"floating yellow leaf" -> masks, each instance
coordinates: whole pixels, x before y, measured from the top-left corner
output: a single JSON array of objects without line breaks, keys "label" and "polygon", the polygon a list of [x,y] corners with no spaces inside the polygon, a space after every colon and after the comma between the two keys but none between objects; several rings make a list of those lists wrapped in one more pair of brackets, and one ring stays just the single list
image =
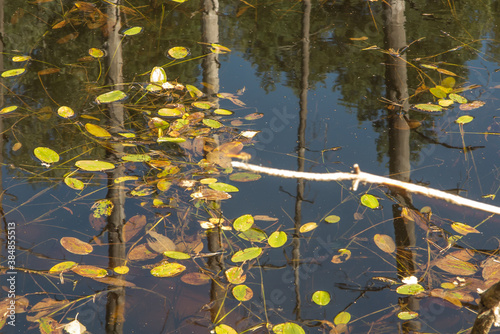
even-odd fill
[{"label": "floating yellow leaf", "polygon": [[92,252],[94,248],[90,244],[73,237],[63,237],[60,241],[61,245],[69,252],[75,254],[82,255],[86,255]]},{"label": "floating yellow leaf", "polygon": [[184,271],[186,268],[185,266],[178,263],[168,263],[155,267],[151,270],[151,274],[154,276],[159,277],[172,277],[177,275]]},{"label": "floating yellow leaf", "polygon": [[75,266],[77,265],[77,263],[72,261],[64,261],[66,262],[62,262],[55,265],[48,271],[51,273],[58,273],[63,272],[69,270]]},{"label": "floating yellow leaf", "polygon": [[233,225],[234,229],[241,232],[246,231],[251,228],[254,223],[254,219],[251,215],[247,214],[239,217],[234,221]]},{"label": "floating yellow leaf", "polygon": [[9,107],[5,107],[0,110],[0,114],[6,114],[16,110],[17,108],[18,110],[18,106],[7,106]]},{"label": "floating yellow leaf", "polygon": [[331,298],[330,294],[326,291],[317,291],[313,293],[312,297],[312,301],[321,306],[323,306],[328,305],[331,299]]},{"label": "floating yellow leaf", "polygon": [[335,326],[336,325],[346,324],[350,322],[351,317],[350,313],[346,312],[340,312],[334,319]]},{"label": "floating yellow leaf", "polygon": [[246,301],[250,300],[253,296],[253,291],[248,286],[241,284],[243,285],[238,285],[233,288],[232,291],[233,295],[237,300],[242,301]]},{"label": "floating yellow leaf", "polygon": [[476,229],[466,224],[458,222],[455,222],[451,224],[452,229],[458,233],[464,235],[466,235],[470,233],[481,233]]},{"label": "floating yellow leaf", "polygon": [[102,278],[106,276],[107,276],[107,271],[104,269],[95,266],[87,265],[79,265],[71,269],[75,273],[84,277],[95,278]]},{"label": "floating yellow leaf", "polygon": [[360,200],[363,205],[368,207],[372,209],[375,209],[379,207],[379,203],[377,198],[374,196],[370,194],[364,194],[361,198]]},{"label": "floating yellow leaf", "polygon": [[103,138],[107,138],[111,137],[111,134],[106,130],[100,126],[95,124],[89,123],[88,122],[85,126],[85,128],[88,132],[96,137]]},{"label": "floating yellow leaf", "polygon": [[115,273],[120,274],[127,274],[129,271],[129,267],[125,266],[118,266],[113,269]]},{"label": "floating yellow leaf", "polygon": [[97,160],[80,160],[76,162],[75,161],[75,166],[83,170],[88,171],[103,171],[113,169],[116,167],[111,163]]},{"label": "floating yellow leaf", "polygon": [[176,59],[180,59],[185,58],[188,54],[189,56],[189,51],[187,48],[183,47],[174,47],[168,50],[168,55],[173,58]]},{"label": "floating yellow leaf", "polygon": [[57,110],[58,115],[64,118],[70,118],[76,115],[72,108],[65,106],[60,106],[62,107],[58,108],[58,112]]},{"label": "floating yellow leaf", "polygon": [[45,163],[51,164],[52,163],[58,162],[60,158],[58,154],[56,152],[49,148],[45,147],[38,147],[34,149],[34,155],[40,160]]},{"label": "floating yellow leaf", "polygon": [[317,228],[318,227],[317,223],[313,222],[309,222],[302,225],[299,230],[301,233],[305,233],[313,230]]},{"label": "floating yellow leaf", "polygon": [[243,271],[244,270],[239,267],[233,267],[231,268],[230,268],[225,271],[225,275],[229,283],[236,284],[240,284],[246,281],[246,276]]}]

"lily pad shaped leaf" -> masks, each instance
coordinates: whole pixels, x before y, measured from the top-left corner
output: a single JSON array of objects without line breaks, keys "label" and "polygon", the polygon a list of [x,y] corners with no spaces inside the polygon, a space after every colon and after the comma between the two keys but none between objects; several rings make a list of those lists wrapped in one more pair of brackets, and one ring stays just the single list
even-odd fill
[{"label": "lily pad shaped leaf", "polygon": [[85,128],[88,132],[96,137],[103,138],[107,138],[111,137],[111,134],[105,129],[98,125],[90,123],[85,124]]},{"label": "lily pad shaped leaf", "polygon": [[133,27],[125,30],[121,33],[125,36],[131,36],[136,35],[142,32],[144,28],[137,26],[135,27]]},{"label": "lily pad shaped leaf", "polygon": [[14,69],[5,71],[0,75],[5,78],[14,77],[23,74],[26,70],[25,68],[20,68],[18,69]]},{"label": "lily pad shaped leaf", "polygon": [[113,271],[118,274],[123,275],[123,274],[127,274],[129,271],[130,270],[128,266],[118,266],[114,268]]},{"label": "lily pad shaped leaf", "polygon": [[443,108],[441,106],[433,104],[418,104],[414,107],[423,111],[434,112],[438,112],[442,111]]},{"label": "lily pad shaped leaf", "polygon": [[63,237],[60,241],[61,245],[69,252],[75,254],[82,255],[86,255],[92,252],[94,248],[90,244],[73,237]]},{"label": "lily pad shaped leaf", "polygon": [[65,184],[69,187],[76,190],[81,190],[84,188],[84,184],[81,180],[71,177],[65,177],[64,180]]},{"label": "lily pad shaped leaf", "polygon": [[219,128],[223,126],[223,124],[215,120],[209,119],[204,119],[202,120],[203,124],[204,124],[209,127],[215,129]]},{"label": "lily pad shaped leaf", "polygon": [[79,265],[71,269],[74,272],[79,275],[84,277],[95,278],[102,278],[107,276],[107,271],[104,269],[95,266],[87,265]]},{"label": "lily pad shaped leaf", "polygon": [[233,225],[234,229],[241,232],[246,231],[251,228],[254,223],[254,219],[252,215],[247,214],[239,217],[234,221]]},{"label": "lily pad shaped leaf", "polygon": [[34,149],[34,155],[41,161],[49,164],[53,163],[58,162],[60,158],[58,154],[56,152],[49,148],[45,147],[38,147]]},{"label": "lily pad shaped leaf", "polygon": [[218,183],[214,183],[207,185],[212,189],[217,191],[232,192],[237,192],[240,190],[236,187],[225,183],[217,182]]},{"label": "lily pad shaped leaf", "polygon": [[418,317],[419,314],[417,312],[409,311],[401,311],[403,312],[399,312],[397,316],[398,316],[399,319],[404,320],[410,320]]},{"label": "lily pad shaped leaf", "polygon": [[229,176],[229,178],[231,181],[238,182],[248,182],[255,181],[261,179],[261,175],[252,173],[244,172],[240,172],[238,173],[234,173]]},{"label": "lily pad shaped leaf", "polygon": [[244,285],[236,285],[232,290],[233,295],[237,300],[242,301],[246,301],[250,300],[253,296],[253,291],[248,286]]},{"label": "lily pad shaped leaf", "polygon": [[0,114],[6,114],[16,110],[17,108],[18,110],[18,106],[9,106],[4,108],[3,107],[0,111]]},{"label": "lily pad shaped leaf", "polygon": [[116,91],[112,91],[99,95],[96,99],[96,103],[100,104],[105,103],[110,103],[119,101],[123,100],[128,97],[125,93],[119,90],[114,90]]},{"label": "lily pad shaped leaf", "polygon": [[112,163],[96,160],[80,160],[76,162],[75,161],[75,166],[83,170],[88,171],[102,171],[114,169],[115,167]]},{"label": "lily pad shaped leaf", "polygon": [[174,47],[168,50],[168,55],[173,58],[176,59],[180,59],[185,58],[188,54],[189,56],[189,51],[187,48],[183,47]]},{"label": "lily pad shaped leaf", "polygon": [[169,257],[175,259],[183,260],[184,259],[190,259],[190,255],[189,254],[177,251],[165,251],[163,254],[164,256]]},{"label": "lily pad shaped leaf", "polygon": [[340,221],[340,217],[336,215],[330,215],[325,218],[325,222],[330,223],[336,223]]},{"label": "lily pad shaped leaf", "polygon": [[75,113],[72,108],[65,106],[61,106],[58,110],[57,112],[60,117],[66,118],[70,118],[75,116]]},{"label": "lily pad shaped leaf", "polygon": [[426,290],[419,284],[405,284],[401,286],[399,286],[396,290],[396,292],[403,295],[414,295],[424,291]]},{"label": "lily pad shaped leaf", "polygon": [[468,100],[460,95],[453,93],[452,93],[448,95],[449,99],[450,99],[458,103],[463,104],[468,102]]},{"label": "lily pad shaped leaf", "polygon": [[466,124],[470,122],[474,119],[474,117],[467,115],[466,115],[459,117],[455,122],[458,124]]},{"label": "lily pad shaped leaf", "polygon": [[253,259],[258,257],[262,252],[262,248],[256,247],[250,247],[252,248],[247,248],[239,251],[237,252],[232,256],[231,261],[236,262],[241,262]]},{"label": "lily pad shaped leaf", "polygon": [[101,58],[106,54],[103,51],[97,48],[93,48],[89,49],[89,55],[95,58]]},{"label": "lily pad shaped leaf", "polygon": [[184,271],[187,268],[183,265],[178,263],[168,263],[155,267],[151,270],[151,274],[154,276],[159,277],[172,277],[177,275]]},{"label": "lily pad shaped leaf", "polygon": [[340,312],[334,319],[334,321],[335,325],[339,325],[346,324],[350,321],[351,317],[350,313],[346,312]]},{"label": "lily pad shaped leaf", "polygon": [[203,273],[195,272],[191,272],[182,276],[181,279],[186,284],[198,286],[210,283],[211,279],[210,276],[207,275]]},{"label": "lily pad shaped leaf", "polygon": [[361,204],[372,209],[375,209],[379,207],[379,203],[376,197],[372,195],[368,194],[364,194],[361,198]]},{"label": "lily pad shaped leaf", "polygon": [[305,333],[304,329],[297,324],[291,322],[287,322],[287,323],[278,324],[273,327],[273,332],[277,334],[305,334]]},{"label": "lily pad shaped leaf", "polygon": [[77,265],[77,263],[72,261],[64,261],[66,262],[62,262],[55,265],[48,271],[51,273],[60,273],[69,270],[75,266]]},{"label": "lily pad shaped leaf", "polygon": [[238,237],[242,238],[242,239],[254,242],[261,242],[267,239],[267,235],[263,230],[256,228],[251,228],[247,230],[238,234]]},{"label": "lily pad shaped leaf", "polygon": [[229,283],[234,284],[240,284],[246,281],[246,274],[244,274],[243,269],[239,267],[234,267],[230,268],[225,271],[225,275]]},{"label": "lily pad shaped leaf", "polygon": [[313,302],[314,302],[319,305],[322,306],[328,305],[331,299],[331,298],[330,294],[326,291],[317,291],[313,293],[312,298]]},{"label": "lily pad shaped leaf", "polygon": [[215,327],[215,333],[218,334],[238,334],[236,330],[229,326],[224,324],[221,324]]},{"label": "lily pad shaped leaf", "polygon": [[277,248],[283,246],[287,241],[287,235],[285,232],[281,231],[275,231],[269,236],[268,241],[269,245],[274,248]]}]

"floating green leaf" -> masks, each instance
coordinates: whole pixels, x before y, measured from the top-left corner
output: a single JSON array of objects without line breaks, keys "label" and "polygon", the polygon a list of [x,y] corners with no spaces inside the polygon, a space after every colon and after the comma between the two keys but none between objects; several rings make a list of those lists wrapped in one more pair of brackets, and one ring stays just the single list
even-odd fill
[{"label": "floating green leaf", "polygon": [[111,163],[97,160],[80,160],[76,162],[75,161],[75,166],[83,170],[88,171],[103,171],[113,169],[116,167]]},{"label": "floating green leaf", "polygon": [[202,121],[205,125],[210,127],[211,128],[215,129],[219,128],[223,126],[223,124],[215,120],[209,119],[204,118]]},{"label": "floating green leaf", "polygon": [[229,176],[229,178],[231,181],[240,182],[249,182],[259,180],[261,177],[261,175],[252,173],[244,172],[240,172],[238,173],[234,173]]},{"label": "floating green leaf", "polygon": [[181,143],[186,141],[186,139],[185,138],[175,137],[158,137],[157,142],[160,143],[166,142],[173,143]]},{"label": "floating green leaf", "polygon": [[121,132],[117,134],[119,135],[126,138],[134,138],[137,136],[133,133],[127,132]]},{"label": "floating green leaf", "polygon": [[177,117],[182,116],[183,112],[179,109],[175,108],[162,108],[158,110],[158,115],[166,117]]},{"label": "floating green leaf", "polygon": [[207,101],[199,101],[197,102],[193,102],[191,105],[197,108],[206,110],[211,108],[213,106],[212,103],[211,103]]},{"label": "floating green leaf", "polygon": [[275,231],[269,236],[268,241],[269,245],[274,248],[277,248],[283,246],[287,241],[287,235],[285,232],[281,231]]},{"label": "floating green leaf", "polygon": [[396,248],[395,244],[393,240],[389,235],[381,234],[375,234],[374,239],[375,242],[377,246],[378,247],[383,251],[387,253],[392,253],[394,252]]},{"label": "floating green leaf", "polygon": [[403,312],[399,312],[397,316],[398,316],[399,319],[404,320],[409,320],[417,318],[419,314],[417,312],[409,311],[401,311]]},{"label": "floating green leaf", "polygon": [[334,319],[335,326],[336,325],[346,324],[350,322],[351,317],[350,313],[346,312],[340,312]]},{"label": "floating green leaf", "polygon": [[328,305],[331,299],[331,298],[330,294],[326,291],[317,291],[313,293],[312,297],[312,301],[321,306],[323,306]]},{"label": "floating green leaf", "polygon": [[431,94],[432,94],[438,98],[445,98],[447,94],[448,93],[441,88],[445,88],[441,86],[435,86],[437,87],[430,88],[430,90]]},{"label": "floating green leaf", "polygon": [[146,162],[151,160],[151,156],[147,154],[128,154],[120,158],[125,161],[136,162]]},{"label": "floating green leaf", "polygon": [[218,334],[238,334],[236,330],[229,326],[224,324],[220,324],[215,327],[215,333]]},{"label": "floating green leaf", "polygon": [[112,201],[108,199],[100,199],[102,200],[98,200],[92,205],[91,210],[93,210],[93,215],[95,218],[99,218],[103,216],[107,216],[106,217],[110,216],[114,208],[114,205]]},{"label": "floating green leaf", "polygon": [[168,263],[155,267],[151,269],[151,273],[153,276],[160,277],[172,277],[177,275],[184,271],[187,268],[183,265],[178,263]]},{"label": "floating green leaf", "polygon": [[79,265],[77,266],[72,268],[71,270],[77,274],[83,276],[83,277],[96,278],[102,278],[106,276],[107,276],[107,271],[104,269],[95,266],[87,265]]},{"label": "floating green leaf", "polygon": [[188,254],[183,252],[175,251],[165,251],[163,254],[164,256],[169,257],[175,259],[183,260],[184,259],[189,259],[192,257]]},{"label": "floating green leaf", "polygon": [[401,286],[399,286],[396,290],[396,292],[403,295],[414,295],[424,291],[426,290],[419,284],[405,284]]},{"label": "floating green leaf", "polygon": [[217,183],[212,183],[208,185],[211,189],[218,191],[231,192],[238,192],[239,190],[238,188],[229,184],[224,183],[220,182],[215,182]]},{"label": "floating green leaf", "polygon": [[463,104],[468,102],[467,99],[455,93],[450,93],[448,97],[452,100],[458,103]]},{"label": "floating green leaf", "polygon": [[474,117],[467,115],[466,115],[459,117],[455,122],[458,124],[466,124],[470,122],[474,119]]},{"label": "floating green leaf", "polygon": [[75,266],[77,265],[77,263],[72,261],[66,261],[55,265],[48,271],[51,273],[60,273],[69,270]]},{"label": "floating green leaf", "polygon": [[111,137],[111,134],[105,129],[98,125],[90,123],[85,124],[85,128],[88,132],[96,137],[101,138],[107,138]]},{"label": "floating green leaf", "polygon": [[325,218],[325,222],[330,223],[336,223],[340,221],[340,217],[336,215],[330,215]]},{"label": "floating green leaf", "polygon": [[236,262],[241,262],[253,259],[259,256],[262,252],[262,248],[258,247],[250,247],[252,248],[247,248],[239,251],[237,252],[232,256],[231,261]]},{"label": "floating green leaf", "polygon": [[60,117],[66,118],[70,118],[75,116],[75,113],[72,108],[66,106],[63,106],[59,107],[57,112]]},{"label": "floating green leaf", "polygon": [[81,255],[86,255],[92,252],[94,248],[90,244],[73,237],[64,237],[60,239],[60,241],[61,245],[69,252],[74,254]]},{"label": "floating green leaf", "polygon": [[362,204],[367,207],[373,209],[375,209],[379,207],[379,203],[377,198],[374,196],[370,194],[364,194],[361,198],[361,204]]},{"label": "floating green leaf", "polygon": [[90,48],[89,51],[89,55],[95,58],[101,58],[106,54],[103,51],[97,48]]},{"label": "floating green leaf", "polygon": [[131,36],[136,35],[142,32],[143,28],[141,27],[135,26],[137,27],[132,27],[125,30],[121,33],[125,36]]},{"label": "floating green leaf", "polygon": [[218,108],[218,109],[213,110],[214,114],[219,115],[223,115],[228,116],[234,114],[234,112],[226,109],[222,109]]},{"label": "floating green leaf", "polygon": [[273,332],[277,334],[305,334],[305,333],[304,329],[297,324],[290,322],[286,322],[288,323],[283,323],[275,325],[273,328]]},{"label": "floating green leaf", "polygon": [[84,188],[84,184],[81,180],[71,177],[65,177],[64,180],[65,184],[71,188],[77,190],[81,190]]},{"label": "floating green leaf", "polygon": [[18,106],[7,106],[9,107],[5,107],[0,110],[0,114],[6,114],[16,110],[17,108],[18,110]]},{"label": "floating green leaf", "polygon": [[5,78],[14,77],[23,74],[26,70],[25,68],[17,68],[19,69],[14,69],[5,71],[0,75]]},{"label": "floating green leaf", "polygon": [[51,164],[59,161],[60,157],[59,156],[56,152],[49,148],[45,147],[38,147],[34,149],[34,155],[40,160],[45,163]]},{"label": "floating green leaf", "polygon": [[234,221],[233,226],[235,230],[240,231],[245,231],[251,228],[254,223],[254,219],[252,215],[247,214],[239,217]]},{"label": "floating green leaf", "polygon": [[454,101],[450,99],[439,99],[438,102],[439,105],[443,107],[448,107],[454,103]]},{"label": "floating green leaf", "polygon": [[248,286],[244,285],[236,285],[232,290],[233,295],[237,300],[242,301],[246,301],[250,300],[253,296],[253,291]]},{"label": "floating green leaf", "polygon": [[183,47],[174,47],[168,50],[168,55],[173,58],[176,59],[180,59],[185,58],[188,54],[189,56],[189,51],[187,48]]},{"label": "floating green leaf", "polygon": [[136,187],[132,190],[130,191],[130,195],[140,197],[147,196],[155,192],[156,191],[154,187],[147,184],[143,184]]},{"label": "floating green leaf", "polygon": [[119,90],[114,90],[116,91],[112,91],[99,95],[96,99],[96,103],[100,104],[104,103],[108,103],[117,102],[125,99],[127,96],[125,93]]},{"label": "floating green leaf", "polygon": [[246,276],[244,273],[242,268],[238,267],[234,267],[230,268],[225,271],[225,275],[230,284],[240,284],[246,281]]},{"label": "floating green leaf", "polygon": [[433,104],[419,104],[415,105],[415,108],[425,111],[432,112],[437,112],[442,111],[443,108],[441,106]]}]

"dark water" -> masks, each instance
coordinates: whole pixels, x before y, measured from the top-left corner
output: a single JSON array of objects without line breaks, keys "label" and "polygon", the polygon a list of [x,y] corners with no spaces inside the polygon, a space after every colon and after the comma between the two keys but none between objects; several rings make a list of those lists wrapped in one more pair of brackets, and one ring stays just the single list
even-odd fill
[{"label": "dark water", "polygon": [[[498,4],[466,1],[449,5],[431,1],[413,3],[347,2],[189,2],[155,1],[123,2],[119,8],[107,2],[2,3],[3,71],[26,66],[24,75],[2,79],[2,108],[17,105],[16,111],[1,116],[3,249],[1,285],[8,291],[10,272],[15,272],[15,295],[29,301],[26,314],[17,309],[14,327],[5,324],[2,333],[39,333],[37,318],[67,323],[76,317],[92,333],[205,333],[224,323],[239,331],[268,332],[265,327],[293,321],[309,333],[329,332],[338,313],[349,312],[348,333],[467,332],[473,325],[478,295],[473,285],[455,291],[454,303],[429,295],[464,274],[451,273],[435,267],[433,261],[461,248],[479,250],[470,262],[477,266],[498,248],[496,216],[478,227],[480,234],[469,234],[448,250],[446,236],[458,234],[449,227],[453,221],[475,226],[491,214],[367,184],[352,192],[349,184],[309,182],[262,175],[260,180],[246,183],[234,182],[225,168],[196,166],[207,154],[182,145],[158,143],[147,123],[165,103],[194,100],[184,91],[149,96],[144,90],[153,66],[164,66],[169,80],[198,87],[215,106],[235,111],[233,116],[216,116],[204,110],[206,118],[217,118],[225,127],[201,133],[207,147],[241,139],[251,157],[249,163],[282,169],[315,172],[349,171],[356,162],[363,171],[425,185],[495,205],[499,200],[481,197],[498,193],[498,87]],[[203,242],[202,254],[217,253],[203,258],[192,250],[190,260],[172,260],[186,265],[186,271],[177,277],[156,278],[149,271],[160,259],[124,262],[133,247],[146,241],[145,230],[160,221],[155,230],[178,243]],[[273,249],[265,242],[251,243],[236,236],[235,231],[202,230],[198,223],[211,217],[224,217],[227,225],[242,214],[273,216],[271,221],[256,220],[255,225],[269,235],[278,229],[287,233],[288,240],[284,247]],[[459,93],[470,101],[484,101],[482,108],[461,111],[457,103],[441,112],[424,112],[413,105],[438,101],[427,91],[450,75],[451,70],[457,87],[478,86]],[[129,192],[143,182],[155,187],[160,170],[143,163],[125,163],[119,158],[127,153],[146,153],[170,160],[181,172],[166,178],[174,183],[169,190],[139,197]],[[197,180],[211,176],[240,188],[230,199],[218,202],[191,199],[190,194],[201,186],[182,187],[178,180]],[[106,268],[109,275],[136,285],[126,288],[67,272],[61,277],[47,271],[62,260]],[[254,298],[240,303],[233,296],[224,271],[239,264],[245,272]],[[398,294],[395,287],[373,277],[387,277],[397,281],[415,275],[426,292],[416,297]],[[94,201],[107,198],[115,202],[114,212],[102,226],[93,227],[89,219]],[[95,246],[93,253],[84,256],[69,253],[60,244],[61,237],[76,237]],[[85,159],[110,161],[118,167],[108,172],[87,172],[76,169],[74,162]],[[130,240],[123,241],[123,223],[137,215],[145,215],[148,225]],[[234,251],[252,246],[265,248],[260,258],[242,264],[230,261]],[[426,205],[432,207],[432,222],[401,220],[401,207],[416,212]],[[60,160],[47,168],[33,154],[35,147],[48,147],[60,154]],[[97,95],[116,89],[124,90],[129,98],[121,103],[95,104]],[[396,241],[398,251],[388,254],[375,246],[374,234],[386,234]],[[69,302],[66,307],[39,314],[34,305],[45,299]],[[8,270],[8,231],[16,231],[16,268]],[[211,279],[201,286],[187,284],[179,278],[194,271],[208,274]],[[113,133],[113,138],[95,138],[84,129],[86,123],[98,124]],[[166,52],[174,46],[185,46],[191,54],[183,60],[171,61]],[[327,306],[317,306],[310,298],[317,290],[328,291],[333,299]],[[373,211],[359,203],[364,192],[378,197],[381,207]],[[85,183],[83,191],[69,188],[62,180],[70,173]],[[351,252],[351,259],[337,265],[330,260],[344,248]],[[78,114],[67,120],[56,115],[59,106],[69,106]],[[100,60],[87,59],[89,48],[101,48],[107,55]],[[218,43],[232,50],[227,54],[211,54],[209,43]],[[456,119],[462,115],[475,116],[461,134]],[[141,35],[122,37],[124,27],[143,26]],[[399,311],[414,311],[420,315],[410,322],[397,318]],[[301,234],[298,227],[308,222],[318,222],[318,229]],[[251,142],[238,135],[243,130],[261,130]],[[115,185],[113,178],[138,175],[138,180]],[[246,105],[215,96],[219,93],[232,93]],[[130,273],[123,275],[112,274],[116,265],[128,265]],[[485,281],[480,267],[471,277],[484,288]],[[116,134],[125,131],[136,133],[138,138],[127,141]],[[327,224],[323,219],[331,214],[341,217],[339,223]],[[16,55],[30,55],[30,62],[12,62]],[[250,121],[244,116],[260,112],[264,117]],[[155,207],[153,199],[161,200],[167,205]],[[430,233],[422,225],[438,226]],[[57,73],[38,73],[56,67]],[[192,144],[194,135],[182,134]],[[61,29],[51,28],[66,19]]]}]

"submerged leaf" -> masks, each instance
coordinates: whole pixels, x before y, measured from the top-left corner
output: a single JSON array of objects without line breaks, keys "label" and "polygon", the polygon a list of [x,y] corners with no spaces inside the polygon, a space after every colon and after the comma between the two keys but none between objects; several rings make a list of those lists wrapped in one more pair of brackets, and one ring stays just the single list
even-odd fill
[{"label": "submerged leaf", "polygon": [[189,51],[187,48],[183,47],[174,47],[168,50],[168,55],[173,58],[176,59],[180,59],[185,58],[188,54],[189,56]]},{"label": "submerged leaf", "polygon": [[16,110],[17,108],[18,110],[18,106],[7,106],[9,107],[5,107],[0,110],[0,114],[6,114]]},{"label": "submerged leaf", "polygon": [[336,223],[340,221],[340,217],[336,215],[330,215],[325,218],[325,222],[330,223]]},{"label": "submerged leaf", "polygon": [[192,272],[186,274],[181,277],[181,279],[184,283],[197,286],[207,284],[209,283],[211,279],[208,275],[201,273],[196,272]]},{"label": "submerged leaf", "polygon": [[148,245],[150,248],[156,252],[161,254],[168,251],[175,251],[176,247],[173,241],[169,238],[164,235],[161,234],[154,231],[149,231],[148,234],[149,235],[148,240]]},{"label": "submerged leaf", "polygon": [[229,176],[229,178],[231,181],[240,182],[249,182],[259,180],[261,177],[261,175],[252,173],[244,172],[240,172],[238,173],[234,173]]},{"label": "submerged leaf", "polygon": [[238,234],[238,237],[242,238],[242,239],[254,242],[260,242],[266,239],[267,237],[266,233],[262,230],[257,228],[251,228],[247,230]]},{"label": "submerged leaf", "polygon": [[75,112],[69,107],[65,106],[61,106],[58,110],[57,112],[60,117],[66,118],[70,118],[74,116],[75,116]]},{"label": "submerged leaf", "polygon": [[389,235],[381,234],[377,234],[374,236],[374,240],[377,246],[378,247],[383,251],[387,253],[392,253],[394,252],[396,248],[395,244],[393,240]]}]

